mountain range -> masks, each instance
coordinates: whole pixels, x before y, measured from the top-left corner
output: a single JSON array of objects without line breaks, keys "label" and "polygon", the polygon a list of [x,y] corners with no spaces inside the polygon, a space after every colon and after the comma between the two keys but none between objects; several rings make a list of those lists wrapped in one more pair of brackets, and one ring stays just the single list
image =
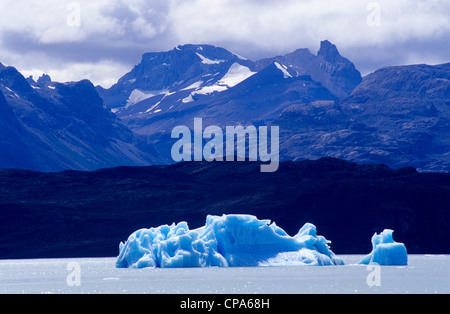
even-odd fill
[{"label": "mountain range", "polygon": [[193,128],[194,118],[203,118],[204,126],[271,125],[280,126],[280,146],[281,160],[317,159],[323,157],[334,157],[360,163],[382,163],[394,168],[411,166],[423,171],[447,172],[450,168],[450,64],[397,66],[380,69],[363,78],[352,62],[341,55],[336,46],[328,41],[323,41],[316,55],[305,49],[299,49],[286,55],[252,61],[222,48],[209,45],[184,45],[165,52],[144,53],[141,62],[109,89],[94,85],[87,80],[65,83],[53,82],[47,74],[36,80],[24,77],[13,67],[0,66],[0,168],[19,168],[39,171],[88,170],[119,166],[137,166],[173,163],[170,153],[174,141],[169,135],[175,126],[184,125]]},{"label": "mountain range", "polygon": [[335,46],[327,41],[323,41],[317,57],[304,48],[290,54],[254,62],[221,48],[205,45],[191,45],[179,46],[168,52],[145,54],[141,63],[108,90],[98,89],[99,93],[122,121],[136,134],[143,137],[157,147],[160,155],[170,160],[170,140],[168,136],[173,128],[182,124],[193,128],[194,118],[203,118],[204,125],[216,125],[220,127],[242,125],[268,125],[281,114],[283,110],[296,103],[306,103],[318,100],[339,100],[338,95],[347,96],[362,80],[361,75],[350,61],[340,56]]}]

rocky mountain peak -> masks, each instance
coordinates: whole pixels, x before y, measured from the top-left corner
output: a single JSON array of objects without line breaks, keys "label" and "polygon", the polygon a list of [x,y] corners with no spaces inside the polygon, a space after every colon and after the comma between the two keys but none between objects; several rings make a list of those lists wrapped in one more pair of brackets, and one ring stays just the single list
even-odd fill
[{"label": "rocky mountain peak", "polygon": [[325,40],[321,42],[320,50],[318,52],[318,56],[323,56],[326,60],[330,62],[335,62],[338,58],[342,57],[341,56],[336,46],[329,41]]},{"label": "rocky mountain peak", "polygon": [[42,85],[47,83],[51,83],[52,82],[51,77],[47,74],[44,73],[42,76],[41,75],[37,81],[37,84]]}]

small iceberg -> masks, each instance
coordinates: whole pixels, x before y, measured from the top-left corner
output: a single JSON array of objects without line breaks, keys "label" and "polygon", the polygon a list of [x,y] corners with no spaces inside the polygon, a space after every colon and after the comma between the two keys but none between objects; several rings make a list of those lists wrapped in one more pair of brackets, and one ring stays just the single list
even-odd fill
[{"label": "small iceberg", "polygon": [[302,227],[296,236],[292,237],[270,220],[259,220],[256,216],[244,215],[226,215],[222,216],[207,216],[206,225],[191,231],[185,221],[171,226],[166,225],[155,228],[138,230],[129,237],[126,243],[120,243],[120,252],[116,262],[116,268],[174,268],[197,267],[240,267],[313,265],[317,266],[332,265],[344,265],[343,260],[335,256],[329,246],[330,242],[322,236],[318,236],[316,227],[309,223]]},{"label": "small iceberg", "polygon": [[393,238],[393,230],[388,229],[383,231],[380,235],[376,234],[372,237],[372,241],[373,249],[371,253],[363,258],[359,263],[365,265],[373,264],[377,264],[383,266],[406,266],[408,262],[407,250],[404,244],[395,242]]}]

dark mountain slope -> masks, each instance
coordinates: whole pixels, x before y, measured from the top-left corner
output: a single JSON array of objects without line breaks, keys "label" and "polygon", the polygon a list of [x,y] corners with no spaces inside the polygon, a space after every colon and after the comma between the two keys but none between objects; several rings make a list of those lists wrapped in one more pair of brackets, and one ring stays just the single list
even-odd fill
[{"label": "dark mountain slope", "polygon": [[67,172],[47,174],[17,170],[0,170],[0,258],[65,257],[114,256],[118,255],[118,244],[136,230],[174,222],[187,221],[193,229],[204,225],[207,214],[251,214],[263,219],[271,219],[293,236],[306,221],[316,224],[320,233],[333,241],[332,248],[336,254],[353,253],[364,254],[370,252],[372,235],[386,228],[395,229],[395,239],[405,243],[409,253],[450,253],[450,245],[447,240],[450,236],[450,174],[421,174],[410,168],[393,170],[381,165],[359,165],[334,159],[321,159],[317,161],[290,162],[282,163],[277,173],[262,174],[258,163],[183,163],[170,166],[157,166],[142,168],[125,167],[88,172]]},{"label": "dark mountain slope", "polygon": [[412,166],[423,171],[450,171],[450,64],[434,65],[417,65],[383,68],[365,77],[363,81],[350,96],[335,102],[312,102],[308,104],[296,104],[287,108],[272,124],[279,125],[282,132],[281,139],[281,153],[284,159],[297,160],[304,158],[314,159],[326,156],[362,163],[383,163],[395,168]]},{"label": "dark mountain slope", "polygon": [[40,79],[37,83],[31,80],[26,80],[14,67],[2,67],[0,73],[0,168],[18,168],[43,171],[59,171],[69,169],[90,170],[121,165],[146,165],[158,159],[140,150],[132,132],[124,125],[106,107],[90,81],[84,80],[79,82],[61,83],[53,82],[49,79]]}]

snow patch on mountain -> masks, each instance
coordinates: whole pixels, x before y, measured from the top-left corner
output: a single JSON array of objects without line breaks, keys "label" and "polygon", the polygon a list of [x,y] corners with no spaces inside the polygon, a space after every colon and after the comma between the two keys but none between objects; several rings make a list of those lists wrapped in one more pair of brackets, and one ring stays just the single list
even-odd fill
[{"label": "snow patch on mountain", "polygon": [[194,101],[192,94],[189,95],[189,96],[183,99],[182,100],[183,103],[189,103]]},{"label": "snow patch on mountain", "polygon": [[143,91],[138,89],[134,89],[130,95],[126,105],[126,109],[142,101],[155,96],[163,93],[163,91]]},{"label": "snow patch on mountain", "polygon": [[235,86],[237,85],[248,78],[256,74],[256,72],[252,72],[248,67],[243,66],[238,63],[234,63],[230,68],[226,75],[220,80],[218,82],[219,85],[226,85],[230,88]]},{"label": "snow patch on mountain", "polygon": [[202,95],[206,95],[211,94],[215,92],[222,92],[228,89],[228,86],[224,85],[216,84],[210,86],[206,86],[192,93],[192,95],[198,95],[198,94]]},{"label": "snow patch on mountain", "polygon": [[256,74],[256,72],[252,72],[249,68],[239,64],[240,63],[234,63],[230,68],[223,78],[218,81],[214,84],[209,86],[205,86],[199,89],[192,93],[192,95],[200,94],[205,95],[210,94],[214,92],[221,92],[226,90],[237,85],[243,81]]},{"label": "snow patch on mountain", "polygon": [[[165,91],[162,93],[158,95],[164,95],[160,101],[159,101],[147,110],[146,111],[145,113],[149,113],[151,114],[153,110],[157,108],[166,98],[167,97],[172,95],[176,93],[174,92]],[[160,109],[156,110],[152,113],[157,113],[163,111]]]},{"label": "snow patch on mountain", "polygon": [[231,51],[229,52],[231,53],[235,56],[239,58],[240,60],[247,61],[248,59],[242,56]]},{"label": "snow patch on mountain", "polygon": [[195,54],[201,59],[201,60],[203,64],[211,65],[215,64],[219,64],[225,62],[225,60],[213,60],[209,59],[198,53]]},{"label": "snow patch on mountain", "polygon": [[196,89],[200,88],[203,83],[203,81],[198,81],[185,88],[181,89],[183,91],[185,90]]},{"label": "snow patch on mountain", "polygon": [[279,64],[278,62],[274,62],[275,66],[283,73],[285,79],[292,78],[292,75],[287,71],[287,67],[284,65]]}]

